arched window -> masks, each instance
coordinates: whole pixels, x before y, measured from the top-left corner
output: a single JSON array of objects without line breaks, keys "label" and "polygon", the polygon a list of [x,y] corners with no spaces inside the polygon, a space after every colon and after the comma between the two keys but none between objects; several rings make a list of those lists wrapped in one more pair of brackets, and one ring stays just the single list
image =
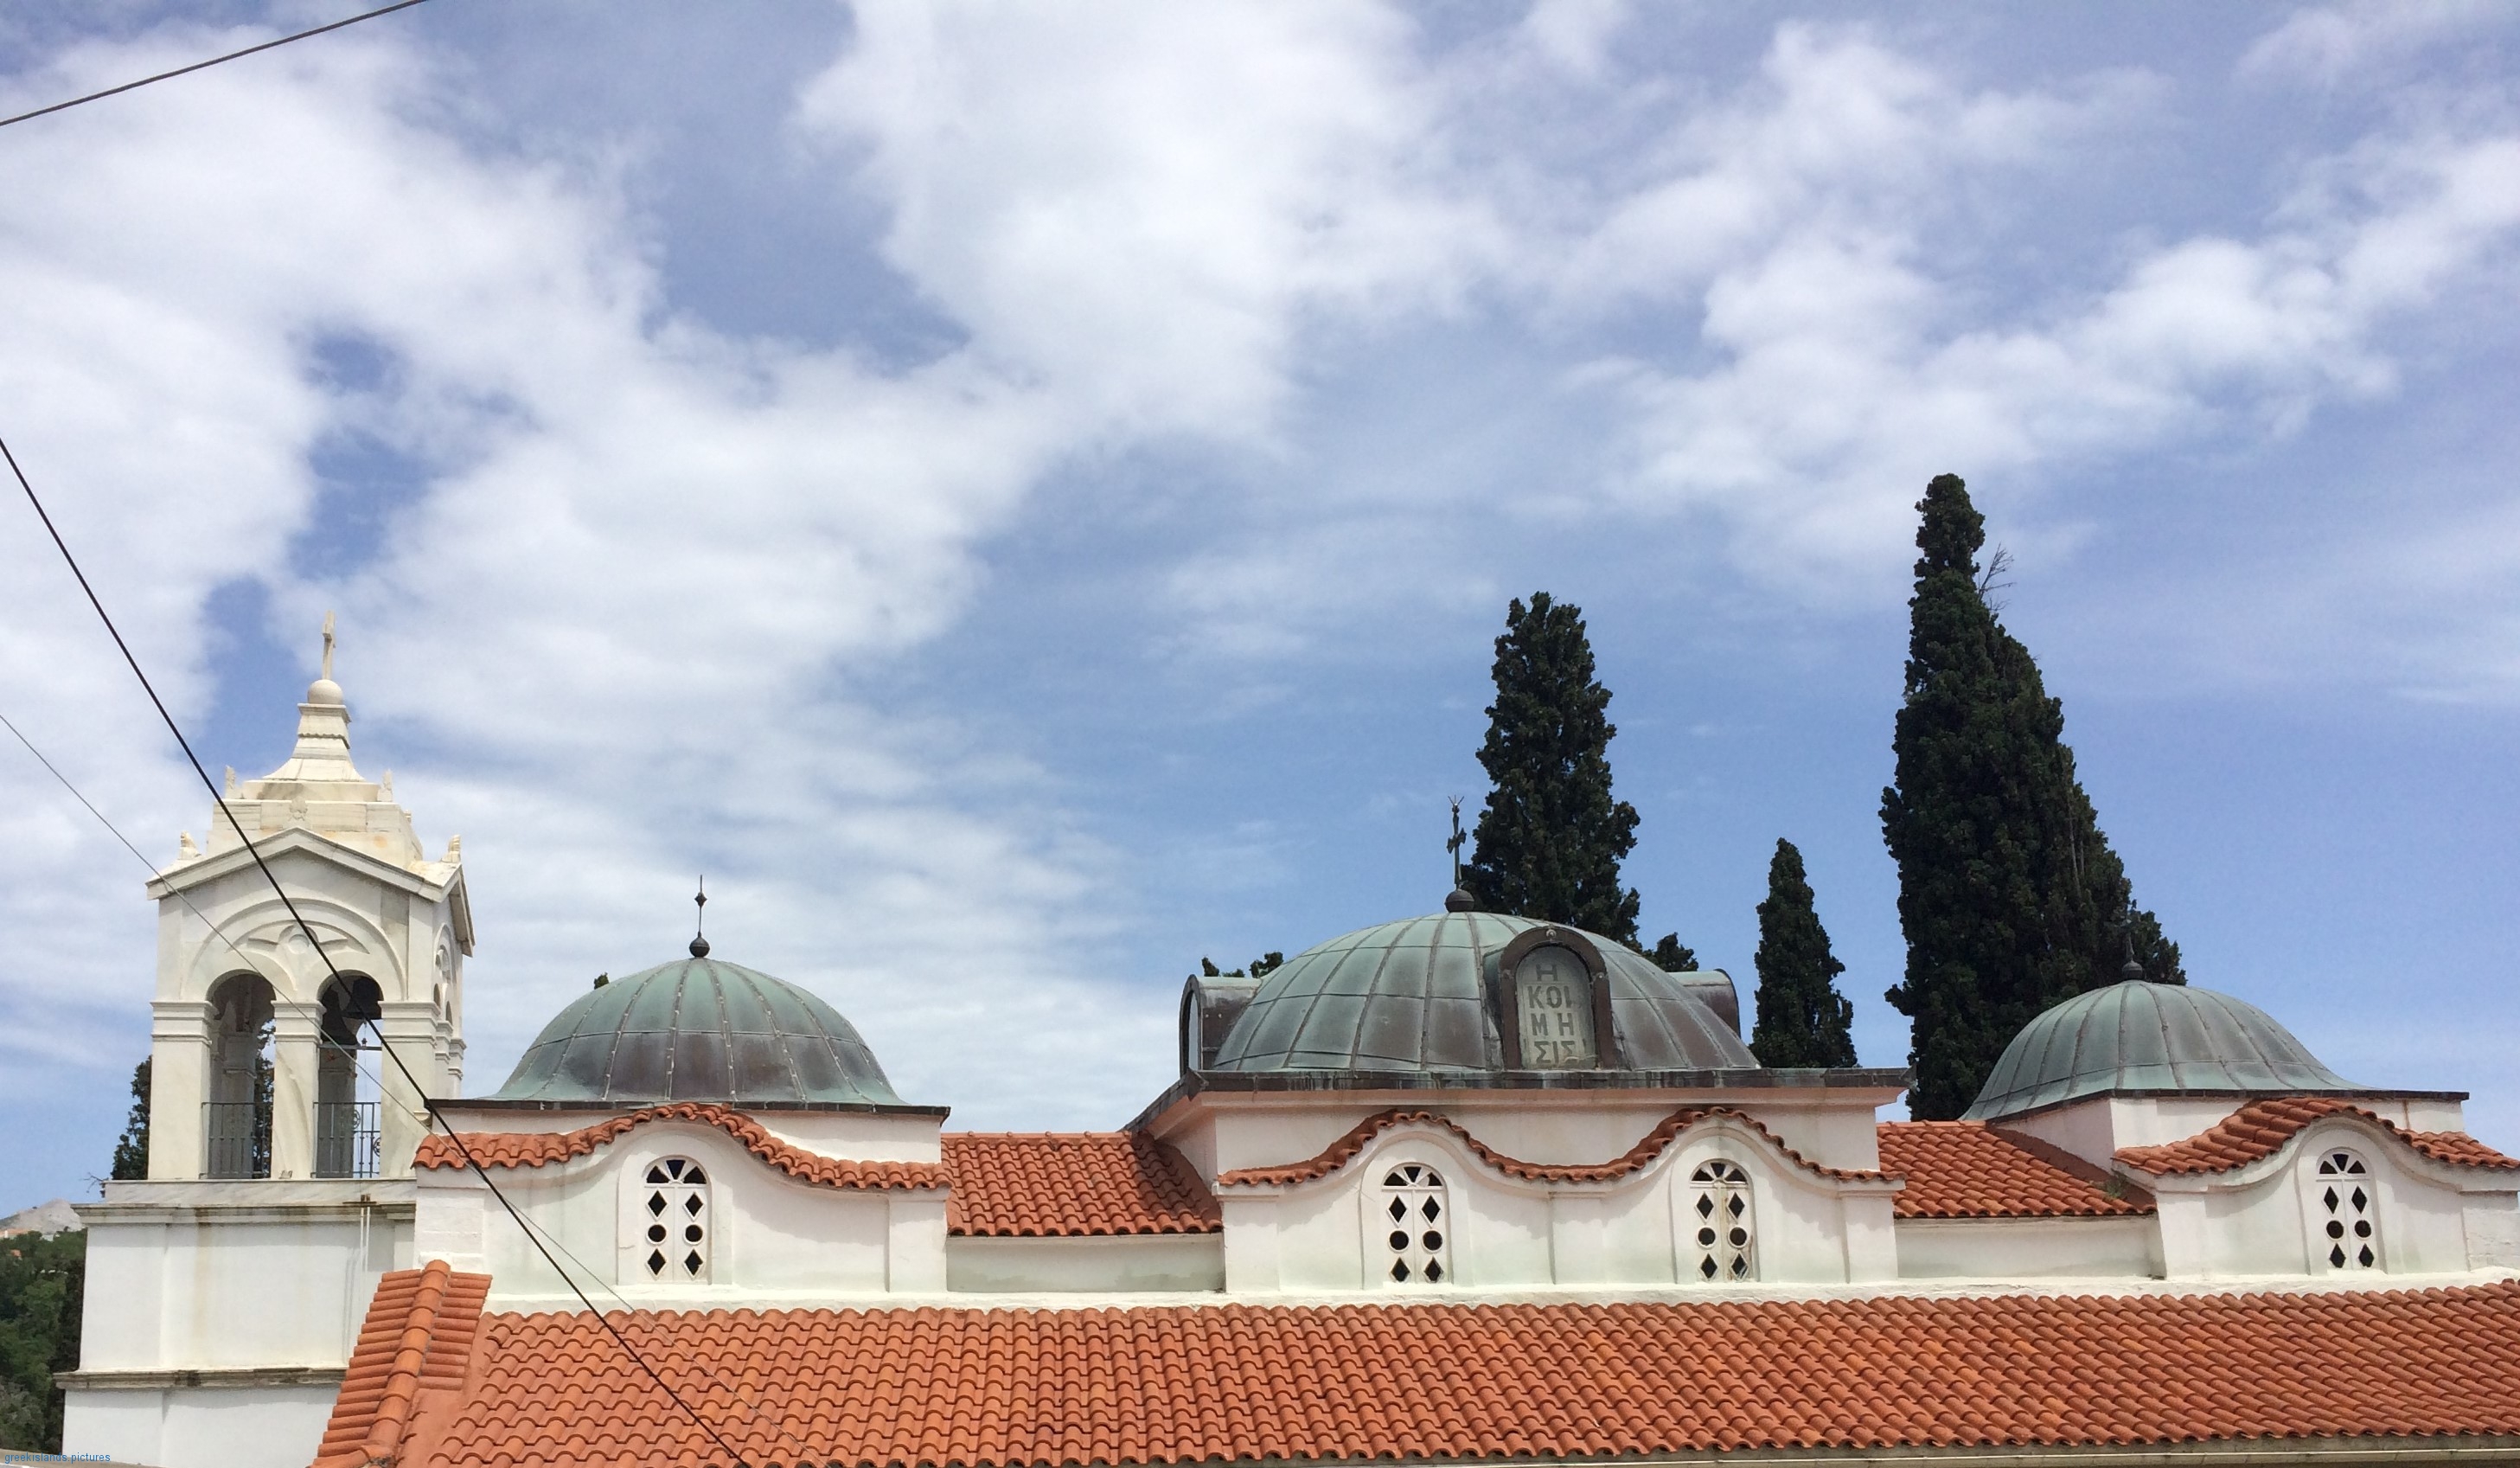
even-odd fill
[{"label": "arched window", "polygon": [[368,1047],[364,1029],[382,1016],[382,992],[376,981],[363,974],[348,974],[327,982],[322,988],[315,1105],[316,1175],[320,1177],[372,1177],[378,1175],[379,1152],[378,1101],[373,1080],[361,1073],[359,1054]]},{"label": "arched window", "polygon": [[270,1176],[274,1074],[273,1066],[274,1001],[272,986],[256,973],[234,973],[221,978],[206,995],[213,1014],[211,1064],[207,1096],[202,1105],[205,1151],[202,1176],[227,1179],[261,1178]]},{"label": "arched window", "polygon": [[1749,1176],[1739,1165],[1725,1159],[1710,1159],[1693,1170],[1684,1225],[1691,1245],[1695,1277],[1705,1282],[1750,1281],[1756,1277],[1754,1226]]},{"label": "arched window", "polygon": [[667,1158],[651,1164],[644,1176],[644,1196],[639,1213],[641,1265],[650,1280],[706,1281],[711,1254],[708,1183],[700,1165],[687,1158]]},{"label": "arched window", "polygon": [[1450,1223],[1446,1185],[1433,1168],[1415,1163],[1397,1165],[1388,1170],[1378,1191],[1378,1204],[1368,1221],[1369,1241],[1381,1244],[1381,1277],[1393,1286],[1435,1285],[1450,1277]]},{"label": "arched window", "polygon": [[2380,1263],[2376,1196],[2364,1161],[2348,1149],[2324,1149],[2318,1156],[2310,1184],[2307,1211],[2311,1223],[2314,1251],[2329,1270],[2346,1271],[2376,1269]]}]

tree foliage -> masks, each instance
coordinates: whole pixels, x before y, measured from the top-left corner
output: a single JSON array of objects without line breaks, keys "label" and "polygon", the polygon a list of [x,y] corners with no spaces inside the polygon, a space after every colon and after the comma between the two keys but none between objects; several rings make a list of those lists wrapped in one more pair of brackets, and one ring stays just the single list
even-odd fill
[{"label": "tree foliage", "polygon": [[1768,897],[1758,905],[1760,940],[1755,957],[1758,985],[1751,1049],[1764,1067],[1850,1067],[1858,1064],[1851,1034],[1852,1008],[1833,983],[1845,966],[1833,956],[1826,933],[1819,920],[1801,853],[1790,842],[1780,839],[1771,862]]},{"label": "tree foliage", "polygon": [[1497,639],[1490,725],[1478,757],[1493,784],[1473,832],[1473,853],[1463,875],[1464,885],[1485,909],[1580,927],[1635,947],[1640,895],[1620,883],[1620,862],[1635,846],[1638,813],[1613,796],[1606,747],[1616,731],[1605,715],[1610,694],[1595,677],[1595,662],[1580,610],[1542,593],[1509,604],[1507,632]]},{"label": "tree foliage", "polygon": [[72,1369],[78,1362],[86,1241],[84,1232],[67,1231],[49,1237],[30,1233],[0,1238],[0,1445],[55,1452],[61,1450],[64,1398],[51,1381],[55,1372]]},{"label": "tree foliage", "polygon": [[1660,968],[1666,972],[1696,972],[1700,966],[1693,950],[1680,942],[1675,932],[1661,938],[1647,956]]},{"label": "tree foliage", "polygon": [[1900,912],[1909,949],[1905,978],[1887,996],[1912,1022],[1912,1114],[1928,1119],[1957,1117],[1972,1100],[2006,1042],[2037,1013],[2077,993],[2116,979],[2130,949],[2150,980],[2183,984],[2178,953],[2151,913],[2136,906],[2123,865],[2103,836],[2064,742],[2061,702],[2048,696],[2034,660],[1989,606],[1976,556],[1983,543],[1983,521],[1957,476],[1934,479],[1917,508],[1921,512],[1905,698],[1895,725],[1896,784],[1882,795],[1883,833],[1900,872]]},{"label": "tree foliage", "polygon": [[112,1155],[110,1177],[119,1180],[145,1179],[148,1174],[152,1059],[144,1058],[135,1069],[131,1083],[132,1103],[123,1131],[117,1141]]},{"label": "tree foliage", "polygon": [[1221,970],[1212,959],[1201,956],[1199,973],[1188,976],[1192,979],[1201,977],[1212,978],[1227,977],[1260,979],[1282,965],[1284,961],[1282,952],[1273,950],[1251,961],[1244,967],[1232,970]]}]

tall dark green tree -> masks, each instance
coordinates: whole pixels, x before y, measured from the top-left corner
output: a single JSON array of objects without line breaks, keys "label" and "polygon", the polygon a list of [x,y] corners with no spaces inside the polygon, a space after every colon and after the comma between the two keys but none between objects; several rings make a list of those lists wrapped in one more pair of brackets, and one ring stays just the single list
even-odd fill
[{"label": "tall dark green tree", "polygon": [[1845,966],[1833,956],[1826,933],[1819,920],[1801,853],[1790,842],[1780,839],[1771,862],[1768,897],[1758,905],[1760,940],[1755,956],[1758,984],[1751,1049],[1764,1067],[1852,1067],[1858,1063],[1851,1035],[1852,1007],[1833,983]]},{"label": "tall dark green tree", "polygon": [[146,1179],[148,1170],[152,1060],[145,1058],[136,1068],[131,1083],[132,1103],[123,1132],[117,1140],[112,1157],[110,1177],[119,1180]]},{"label": "tall dark green tree", "polygon": [[1463,884],[1485,909],[1570,924],[1636,946],[1640,895],[1620,883],[1620,862],[1635,845],[1638,812],[1614,798],[1606,750],[1616,730],[1605,715],[1610,694],[1598,681],[1581,612],[1543,593],[1509,604],[1507,632],[1497,639],[1490,727],[1478,757],[1493,784],[1473,832],[1473,854],[1463,873]]},{"label": "tall dark green tree", "polygon": [[1884,836],[1900,870],[1900,912],[1909,949],[1905,978],[1887,996],[1912,1021],[1912,1113],[1927,1120],[1956,1117],[1969,1105],[2004,1045],[2034,1015],[2066,997],[2117,979],[2130,948],[2149,980],[2183,983],[2179,955],[2152,914],[2136,906],[2122,864],[2102,834],[2063,739],[2061,702],[2047,695],[2035,662],[1988,604],[1977,560],[1984,525],[1958,476],[1934,479],[1921,502],[1905,700],[1895,721],[1896,784],[1883,795]]},{"label": "tall dark green tree", "polygon": [[1680,943],[1678,934],[1664,935],[1646,956],[1665,972],[1696,972],[1700,967],[1693,949]]}]

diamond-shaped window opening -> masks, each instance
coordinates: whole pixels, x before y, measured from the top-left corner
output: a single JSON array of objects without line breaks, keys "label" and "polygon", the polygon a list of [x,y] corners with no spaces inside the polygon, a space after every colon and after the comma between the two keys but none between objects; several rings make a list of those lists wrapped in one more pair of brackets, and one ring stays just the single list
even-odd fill
[{"label": "diamond-shaped window opening", "polygon": [[[705,1282],[709,1271],[707,1177],[700,1166],[687,1158],[658,1159],[645,1170],[640,1242],[648,1246],[641,1262],[649,1279],[661,1280],[678,1269],[677,1279]],[[670,1257],[659,1247],[670,1240],[684,1250],[680,1257]]]},{"label": "diamond-shaped window opening", "polygon": [[2320,1153],[2306,1192],[2305,1212],[2311,1223],[2315,1254],[2331,1272],[2379,1269],[2377,1200],[2364,1160],[2350,1150],[2332,1149]]},{"label": "diamond-shaped window opening", "polygon": [[1687,1228],[1693,1262],[1688,1266],[1702,1281],[1750,1282],[1757,1277],[1750,1176],[1744,1168],[1729,1159],[1715,1158],[1700,1164],[1690,1173],[1691,1196],[1686,1211],[1696,1220]]},{"label": "diamond-shaped window opening", "polygon": [[1424,1164],[1405,1163],[1388,1168],[1380,1184],[1381,1205],[1368,1215],[1380,1225],[1369,1228],[1368,1248],[1378,1250],[1389,1262],[1381,1274],[1392,1286],[1423,1286],[1440,1284],[1451,1275],[1447,1188],[1438,1170]]}]

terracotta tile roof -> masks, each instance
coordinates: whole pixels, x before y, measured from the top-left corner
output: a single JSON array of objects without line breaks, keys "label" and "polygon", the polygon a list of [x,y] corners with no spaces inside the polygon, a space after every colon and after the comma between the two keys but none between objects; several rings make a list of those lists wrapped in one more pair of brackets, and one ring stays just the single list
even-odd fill
[{"label": "terracotta tile roof", "polygon": [[[876,1465],[1161,1464],[1274,1459],[1574,1457],[1767,1449],[2137,1445],[2235,1440],[2520,1434],[2509,1364],[2520,1355],[2520,1282],[2416,1292],[2090,1297],[2027,1296],[1623,1305],[1200,1307],[1062,1310],[911,1309],[615,1314],[615,1323],[748,1462]],[[491,1316],[468,1392],[423,1461],[442,1467],[714,1463],[720,1456],[588,1314]]]},{"label": "terracotta tile roof", "polygon": [[1137,1133],[946,1133],[942,1138],[944,1164],[953,1180],[947,1219],[950,1233],[982,1236],[1062,1236],[1213,1232],[1222,1228],[1221,1209],[1192,1167],[1171,1146]]},{"label": "terracotta tile roof", "polygon": [[1493,1150],[1447,1117],[1425,1110],[1392,1109],[1368,1118],[1311,1159],[1282,1166],[1232,1170],[1218,1174],[1217,1186],[1291,1184],[1327,1176],[1354,1159],[1375,1135],[1394,1126],[1412,1124],[1429,1125],[1451,1131],[1487,1165],[1508,1175],[1526,1180],[1556,1182],[1594,1182],[1614,1180],[1645,1167],[1688,1127],[1710,1118],[1725,1117],[1755,1131],[1795,1164],[1815,1173],[1838,1179],[1885,1180],[1887,1174],[1821,1167],[1787,1147],[1755,1119],[1731,1107],[1688,1107],[1673,1113],[1620,1157],[1598,1165],[1558,1165],[1525,1162]]},{"label": "terracotta tile roof", "polygon": [[317,1468],[400,1460],[399,1451],[422,1415],[436,1416],[462,1389],[491,1278],[485,1274],[456,1273],[441,1260],[419,1269],[389,1272],[381,1278],[316,1457]]},{"label": "terracotta tile roof", "polygon": [[2510,1158],[2463,1132],[2417,1132],[2403,1128],[2347,1100],[2333,1097],[2279,1097],[2250,1102],[2208,1130],[2172,1144],[2118,1149],[2116,1161],[2153,1175],[2194,1174],[2229,1170],[2273,1154],[2309,1124],[2329,1116],[2348,1115],[2371,1124],[2431,1160],[2452,1165],[2500,1170],[2520,1170],[2520,1159]]},{"label": "terracotta tile roof", "polygon": [[[540,1167],[590,1153],[640,1125],[678,1120],[714,1126],[735,1138],[764,1162],[803,1181],[841,1189],[938,1188],[948,1186],[947,1169],[937,1164],[846,1161],[820,1156],[785,1142],[743,1113],[720,1105],[685,1102],[649,1108],[567,1132],[464,1132],[464,1144],[484,1168]],[[423,1141],[414,1163],[418,1169],[463,1169],[466,1163],[453,1140],[433,1134]]]},{"label": "terracotta tile roof", "polygon": [[2033,1138],[1997,1130],[1980,1122],[1888,1122],[1877,1126],[1883,1170],[1906,1175],[1906,1188],[1897,1196],[1893,1212],[1899,1217],[2099,1216],[2149,1214],[2155,1210],[2148,1194],[2121,1183],[2113,1195],[2107,1174]]}]

